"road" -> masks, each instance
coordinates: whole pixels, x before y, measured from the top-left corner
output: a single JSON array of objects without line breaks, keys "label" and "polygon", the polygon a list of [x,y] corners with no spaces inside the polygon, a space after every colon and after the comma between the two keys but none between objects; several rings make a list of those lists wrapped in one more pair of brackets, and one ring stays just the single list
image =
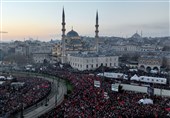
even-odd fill
[{"label": "road", "polygon": [[[63,100],[64,99],[64,95],[67,91],[67,89],[65,84],[62,80],[59,82],[58,93],[57,90],[58,83],[57,79],[52,79],[47,77],[43,77],[45,79],[51,81],[52,85],[51,91],[49,95],[46,97],[48,98],[46,98],[33,106],[24,110],[23,113],[24,118],[38,118],[38,116],[40,116],[45,113],[52,109],[56,106],[56,102],[58,106]],[[19,118],[20,118],[20,114],[22,113],[19,112],[16,117]],[[42,76],[38,76],[36,77],[40,77],[42,78]],[[57,101],[56,99],[57,97]]]}]

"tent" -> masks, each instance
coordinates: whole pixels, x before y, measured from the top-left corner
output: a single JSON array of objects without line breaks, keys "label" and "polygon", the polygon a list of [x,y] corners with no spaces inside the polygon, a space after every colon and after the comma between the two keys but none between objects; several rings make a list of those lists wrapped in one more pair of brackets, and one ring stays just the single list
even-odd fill
[{"label": "tent", "polygon": [[158,72],[158,70],[151,70],[150,72],[154,74],[157,74]]},{"label": "tent", "polygon": [[0,80],[5,80],[6,79],[5,76],[0,76]]},{"label": "tent", "polygon": [[141,99],[137,102],[139,103],[146,104],[153,104],[153,100],[147,98],[145,99]]},{"label": "tent", "polygon": [[2,85],[4,82],[5,81],[0,81],[0,85]]},{"label": "tent", "polygon": [[136,74],[130,78],[130,80],[134,80],[139,81],[139,78]]},{"label": "tent", "polygon": [[9,80],[12,80],[13,78],[11,75],[5,79]]}]

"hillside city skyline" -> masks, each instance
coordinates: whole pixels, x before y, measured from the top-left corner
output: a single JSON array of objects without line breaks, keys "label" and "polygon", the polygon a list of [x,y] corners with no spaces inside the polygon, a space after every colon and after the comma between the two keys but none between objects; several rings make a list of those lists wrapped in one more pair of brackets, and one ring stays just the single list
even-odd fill
[{"label": "hillside city skyline", "polygon": [[142,118],[170,118],[170,26],[169,22],[170,0],[106,0],[108,1],[100,0],[48,0],[0,0],[0,118]]},{"label": "hillside city skyline", "polygon": [[85,36],[94,37],[95,33],[94,31],[95,27],[95,14],[97,10],[99,13],[99,36],[101,37],[105,36],[110,37],[114,36],[117,37],[130,37],[138,31],[138,34],[142,34],[143,37],[163,37],[170,36],[169,31],[169,5],[169,1],[162,1],[157,2],[153,1],[148,2],[144,1],[143,2],[133,1],[116,2],[112,1],[103,2],[97,1],[90,2],[86,1],[60,2],[62,1],[50,2],[45,2],[41,1],[33,2],[26,1],[12,2],[6,2],[2,0],[1,5],[1,38],[2,42],[6,41],[19,40],[23,41],[29,38],[37,39],[41,41],[48,41],[52,39],[56,39],[61,40],[61,16],[62,8],[65,7],[66,21],[66,33],[72,29],[79,33],[80,36]]}]

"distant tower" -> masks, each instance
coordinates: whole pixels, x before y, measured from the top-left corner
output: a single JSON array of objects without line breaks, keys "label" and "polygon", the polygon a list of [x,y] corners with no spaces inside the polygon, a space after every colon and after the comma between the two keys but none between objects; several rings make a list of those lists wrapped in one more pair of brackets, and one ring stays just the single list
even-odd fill
[{"label": "distant tower", "polygon": [[65,51],[65,30],[66,32],[65,26],[66,22],[65,24],[65,16],[64,7],[63,7],[62,20],[62,31],[61,29],[62,33],[62,63],[65,63],[66,56]]},{"label": "distant tower", "polygon": [[138,34],[138,30],[136,30],[137,35]]},{"label": "distant tower", "polygon": [[96,27],[95,33],[96,45],[96,51],[98,54],[98,46],[99,40],[98,42],[99,38],[99,34],[98,36],[99,31],[98,28],[99,28],[98,19],[98,10],[96,13],[96,22],[95,29]]}]

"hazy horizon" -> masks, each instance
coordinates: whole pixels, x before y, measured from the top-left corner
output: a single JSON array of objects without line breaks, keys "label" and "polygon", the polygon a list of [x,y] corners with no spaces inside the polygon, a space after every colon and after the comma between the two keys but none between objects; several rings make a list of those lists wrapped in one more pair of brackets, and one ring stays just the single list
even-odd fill
[{"label": "hazy horizon", "polygon": [[65,10],[66,28],[66,33],[70,31],[73,25],[73,29],[78,32],[79,35],[83,36],[87,36],[94,37],[95,33],[95,22],[96,12],[98,9],[99,17],[99,36],[106,36],[129,37],[133,35],[137,30],[140,35],[141,31],[144,37],[155,37],[170,36],[169,31],[170,26],[169,21],[170,18],[169,13],[170,8],[169,7],[170,1],[148,1],[128,1],[124,0],[123,2],[119,1],[91,1],[93,2],[87,1],[59,1],[53,2],[54,0],[43,2],[43,0],[31,1],[26,0],[22,1],[6,1],[1,0],[0,5],[1,3],[1,33],[1,41],[21,40],[28,39],[30,37],[43,41],[48,41],[52,39],[61,39],[61,27],[62,11],[63,5]]}]

